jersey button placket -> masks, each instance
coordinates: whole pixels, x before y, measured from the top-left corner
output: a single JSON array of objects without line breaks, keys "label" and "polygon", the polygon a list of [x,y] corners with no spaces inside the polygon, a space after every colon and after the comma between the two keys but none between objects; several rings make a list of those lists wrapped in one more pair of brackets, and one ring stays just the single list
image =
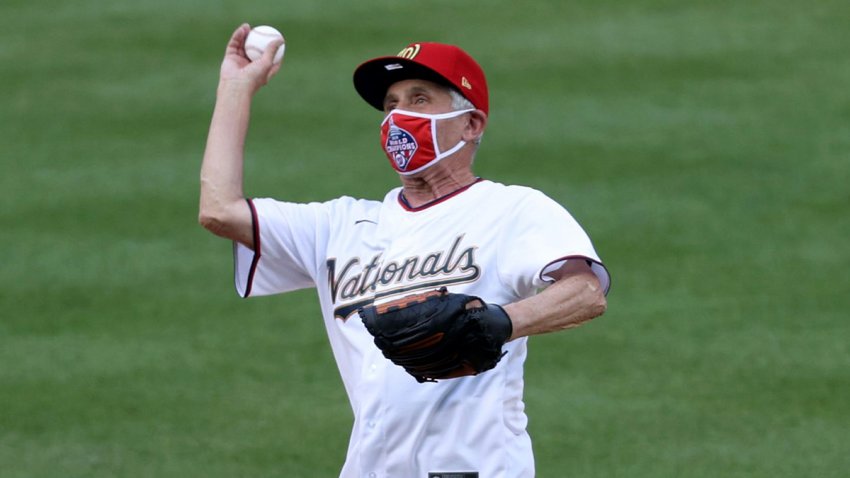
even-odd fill
[{"label": "jersey button placket", "polygon": [[[361,478],[388,478],[384,472],[388,465],[388,451],[385,446],[383,419],[383,401],[386,396],[388,363],[376,346],[370,356],[365,357],[362,373],[365,400],[360,416],[363,425],[360,432],[361,438]],[[398,232],[399,220],[406,222],[411,221],[403,215],[395,220],[387,218],[379,219],[376,235],[381,237],[382,241],[381,261],[377,270],[384,271],[385,265],[394,255],[394,250],[398,248],[399,236]],[[389,287],[397,285],[393,283],[382,284],[380,275],[371,291],[377,297]]]},{"label": "jersey button placket", "polygon": [[361,469],[363,478],[377,478],[381,476],[378,472],[386,467],[386,451],[384,447],[384,439],[381,424],[382,405],[381,400],[385,384],[385,368],[383,364],[378,362],[379,353],[376,349],[374,357],[367,357],[363,369],[364,396],[368,397],[364,402],[360,416],[362,427],[360,433],[362,442],[361,451]]}]

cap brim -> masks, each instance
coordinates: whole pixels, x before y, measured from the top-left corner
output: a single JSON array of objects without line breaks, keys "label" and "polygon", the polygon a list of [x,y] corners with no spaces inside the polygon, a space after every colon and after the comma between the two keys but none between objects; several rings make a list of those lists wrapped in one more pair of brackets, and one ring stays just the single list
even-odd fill
[{"label": "cap brim", "polygon": [[446,78],[427,67],[407,59],[395,56],[373,58],[363,63],[355,70],[353,78],[355,89],[366,102],[378,110],[383,111],[385,96],[390,86],[396,82],[408,79],[421,79],[447,85],[451,84]]}]

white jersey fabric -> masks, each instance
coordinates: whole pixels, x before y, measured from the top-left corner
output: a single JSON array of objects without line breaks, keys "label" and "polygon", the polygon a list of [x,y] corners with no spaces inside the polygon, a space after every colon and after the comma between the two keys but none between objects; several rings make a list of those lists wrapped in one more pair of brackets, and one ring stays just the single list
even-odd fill
[{"label": "white jersey fabric", "polygon": [[444,286],[451,292],[473,295],[493,304],[507,304],[531,296],[552,282],[546,275],[568,260],[587,260],[607,293],[610,279],[585,232],[565,209],[537,190],[480,180],[474,184],[418,209],[407,207],[400,196],[401,187],[390,191],[382,202],[344,197],[322,203],[296,204],[267,199],[250,200],[254,215],[255,251],[236,244],[236,288],[243,297],[273,294],[304,288],[316,288],[329,340],[355,417],[342,478],[427,478],[444,474],[448,476],[492,478],[533,478],[534,464],[523,400],[523,363],[526,357],[526,337],[505,344],[506,355],[494,369],[476,376],[421,384],[382,355],[357,314],[358,307]]}]

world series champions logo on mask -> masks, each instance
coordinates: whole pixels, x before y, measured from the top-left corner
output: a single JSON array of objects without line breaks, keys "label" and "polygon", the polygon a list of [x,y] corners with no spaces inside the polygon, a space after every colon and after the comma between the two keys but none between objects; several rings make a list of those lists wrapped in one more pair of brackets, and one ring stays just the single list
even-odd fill
[{"label": "world series champions logo on mask", "polygon": [[404,129],[397,127],[391,117],[385,145],[385,151],[395,163],[400,171],[406,170],[418,148],[418,144],[414,136]]}]

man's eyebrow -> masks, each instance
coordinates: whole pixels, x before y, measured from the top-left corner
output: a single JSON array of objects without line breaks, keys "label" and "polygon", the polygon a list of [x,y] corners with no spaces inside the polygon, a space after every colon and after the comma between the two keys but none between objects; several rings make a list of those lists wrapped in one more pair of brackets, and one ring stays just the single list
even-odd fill
[{"label": "man's eyebrow", "polygon": [[[406,89],[403,93],[409,95],[422,94],[433,95],[437,93],[438,89],[435,87],[419,85],[413,85]],[[398,100],[397,95],[391,93],[387,93],[383,102],[385,106],[389,101]]]},{"label": "man's eyebrow", "polygon": [[417,86],[413,86],[407,91],[412,94],[421,93],[430,93],[432,92],[430,88],[419,85],[415,85]]},{"label": "man's eyebrow", "polygon": [[395,95],[391,93],[387,93],[384,98],[383,102],[384,106],[388,105],[386,104],[394,100],[397,100],[396,95]]},{"label": "man's eyebrow", "polygon": [[[427,86],[417,85],[413,85],[406,89],[403,93],[411,94],[415,94],[424,93],[429,94],[434,93],[435,89]],[[390,98],[395,99],[395,95],[391,93],[387,93],[384,99]]]}]

